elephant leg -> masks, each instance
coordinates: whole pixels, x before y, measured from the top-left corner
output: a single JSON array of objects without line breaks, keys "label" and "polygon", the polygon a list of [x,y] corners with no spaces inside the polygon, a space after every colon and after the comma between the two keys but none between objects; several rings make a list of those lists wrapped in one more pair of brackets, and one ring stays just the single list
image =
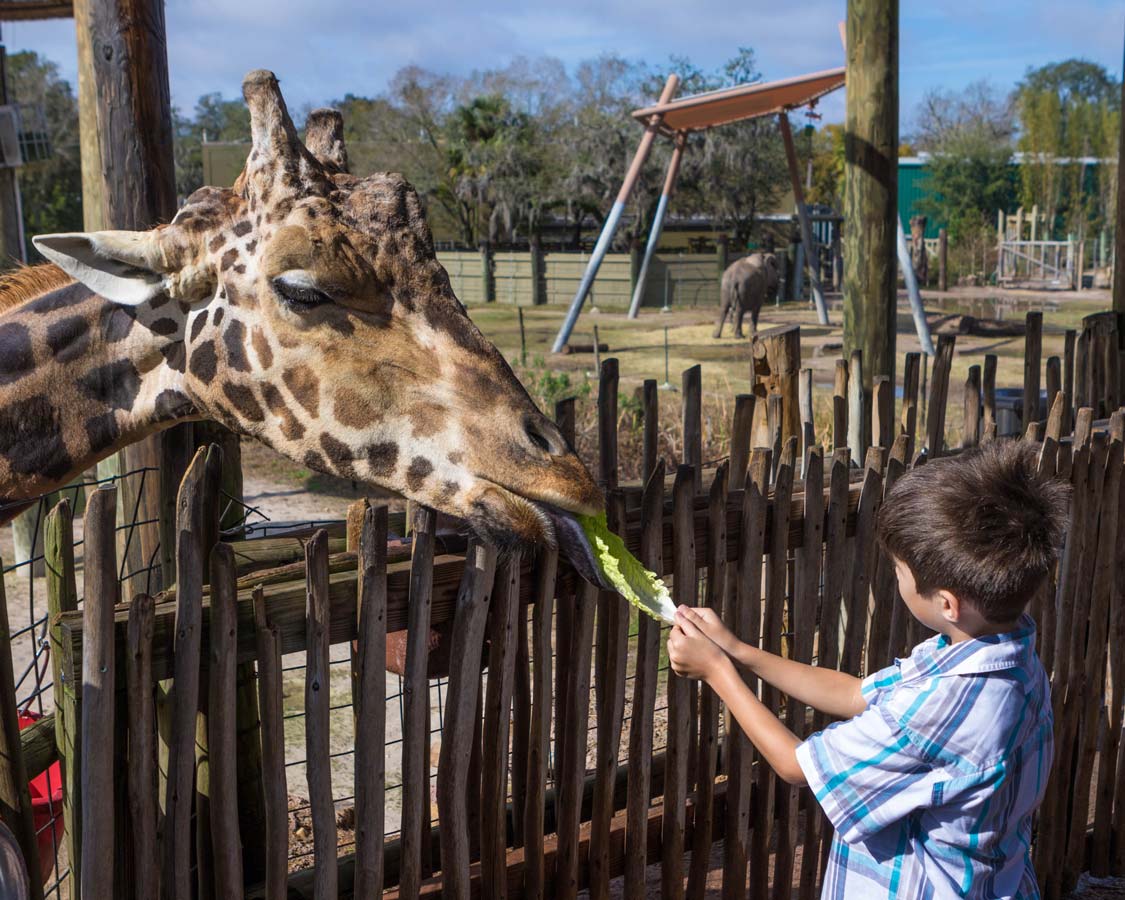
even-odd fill
[{"label": "elephant leg", "polygon": [[736,306],[734,314],[735,333],[735,337],[740,339],[744,337],[743,322],[746,310],[745,305],[740,302]]},{"label": "elephant leg", "polygon": [[751,336],[753,337],[757,334],[760,309],[758,306],[752,308],[750,313],[751,317]]}]

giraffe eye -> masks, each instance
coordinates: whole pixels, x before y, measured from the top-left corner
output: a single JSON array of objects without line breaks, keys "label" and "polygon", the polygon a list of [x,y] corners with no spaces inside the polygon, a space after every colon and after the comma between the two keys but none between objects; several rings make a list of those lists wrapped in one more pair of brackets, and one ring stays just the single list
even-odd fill
[{"label": "giraffe eye", "polygon": [[280,300],[296,309],[306,309],[332,302],[331,298],[322,291],[313,286],[307,278],[297,279],[288,279],[282,275],[273,279],[271,283],[274,290]]}]

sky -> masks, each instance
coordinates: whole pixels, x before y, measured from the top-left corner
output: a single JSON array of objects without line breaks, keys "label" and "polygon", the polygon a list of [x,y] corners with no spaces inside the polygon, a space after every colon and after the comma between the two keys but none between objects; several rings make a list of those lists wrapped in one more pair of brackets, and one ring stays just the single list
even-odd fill
[{"label": "sky", "polygon": [[[345,94],[378,95],[399,68],[411,64],[456,75],[502,66],[517,56],[554,56],[572,69],[580,61],[611,52],[667,69],[670,55],[685,55],[703,69],[718,67],[742,46],[752,46],[765,79],[782,78],[844,64],[837,24],[846,16],[846,0],[808,0],[786,3],[738,0],[571,0],[540,5],[522,0],[432,0],[424,4],[358,0],[167,0],[166,9],[172,103],[188,114],[201,94],[217,91],[237,98],[243,74],[257,67],[276,71],[291,109],[321,104]],[[1097,62],[1121,77],[1125,31],[1125,3],[1107,0],[902,0],[900,28],[900,131],[908,136],[923,94],[934,88],[956,90],[983,78],[1008,91],[1030,67],[1077,56]],[[33,49],[59,64],[64,77],[75,82],[76,64],[73,20],[4,23],[0,28],[9,52]],[[839,93],[821,102],[825,122],[843,120],[844,96]]]}]

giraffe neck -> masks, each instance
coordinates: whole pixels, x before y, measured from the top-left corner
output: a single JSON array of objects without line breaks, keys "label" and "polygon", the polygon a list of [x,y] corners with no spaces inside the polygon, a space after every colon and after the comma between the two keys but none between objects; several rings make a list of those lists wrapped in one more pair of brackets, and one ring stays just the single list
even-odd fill
[{"label": "giraffe neck", "polygon": [[79,284],[71,284],[52,291],[0,315],[0,522],[6,518],[5,508],[60,487],[103,458],[125,446],[180,421],[199,417],[183,386],[185,309],[171,299],[137,309],[110,303]]}]

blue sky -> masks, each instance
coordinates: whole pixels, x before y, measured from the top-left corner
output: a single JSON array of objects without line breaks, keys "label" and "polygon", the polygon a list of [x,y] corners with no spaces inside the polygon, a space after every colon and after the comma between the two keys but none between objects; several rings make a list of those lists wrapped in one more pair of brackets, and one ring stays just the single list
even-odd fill
[{"label": "blue sky", "polygon": [[[836,23],[845,16],[845,0],[810,0],[793,3],[715,0],[577,0],[540,4],[502,0],[431,0],[427,3],[345,0],[167,0],[171,88],[175,105],[189,112],[199,95],[216,90],[235,98],[244,72],[261,67],[277,71],[292,109],[347,94],[378,94],[399,67],[409,64],[459,74],[499,66],[517,56],[553,55],[568,65],[609,52],[664,65],[671,54],[684,54],[705,69],[719,65],[742,45],[754,47],[764,76],[777,79],[843,63]],[[901,128],[908,133],[922,94],[934,87],[957,89],[982,77],[1007,91],[1027,68],[1077,55],[1102,64],[1121,77],[1125,5],[1113,0],[901,0]],[[32,48],[56,61],[71,81],[76,71],[73,21],[3,23],[3,38],[10,51]],[[825,121],[843,119],[843,99],[839,94],[823,103]]]}]

